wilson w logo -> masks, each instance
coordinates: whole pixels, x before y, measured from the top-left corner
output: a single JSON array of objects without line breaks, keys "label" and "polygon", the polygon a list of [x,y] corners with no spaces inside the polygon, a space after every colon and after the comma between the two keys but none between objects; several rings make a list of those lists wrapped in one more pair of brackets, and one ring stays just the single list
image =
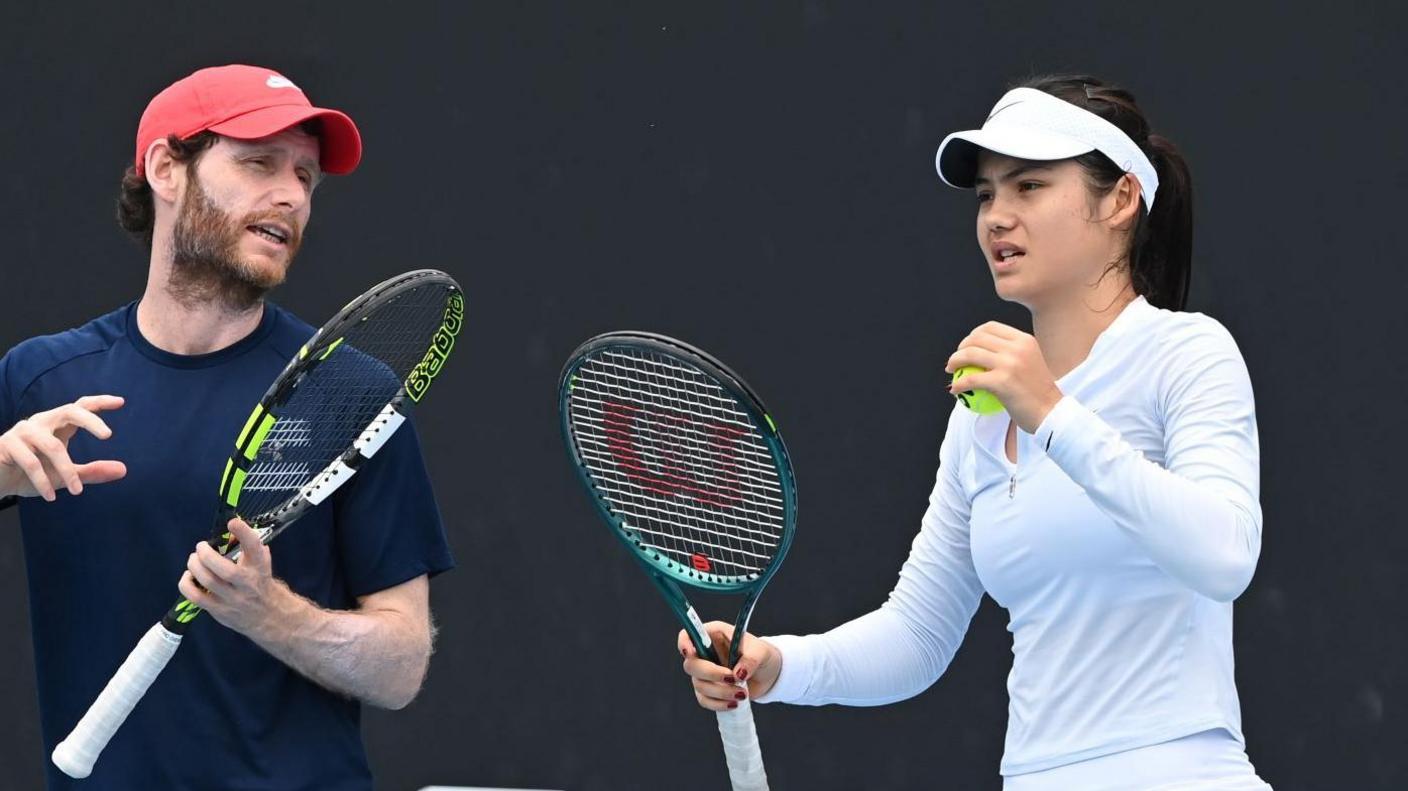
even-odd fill
[{"label": "wilson w logo", "polygon": [[607,399],[603,401],[606,442],[613,460],[624,476],[637,485],[655,494],[676,497],[721,508],[735,508],[743,505],[739,469],[739,441],[747,433],[738,428],[667,410],[648,409]]}]

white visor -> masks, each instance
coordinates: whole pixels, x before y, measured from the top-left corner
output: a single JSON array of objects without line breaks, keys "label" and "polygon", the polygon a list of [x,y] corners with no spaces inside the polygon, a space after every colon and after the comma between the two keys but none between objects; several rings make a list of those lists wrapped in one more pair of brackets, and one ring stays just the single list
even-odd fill
[{"label": "white visor", "polygon": [[1132,173],[1139,182],[1146,210],[1151,210],[1158,184],[1156,172],[1148,158],[1126,134],[1105,119],[1045,92],[1029,88],[1017,88],[1005,94],[996,104],[981,129],[950,134],[945,138],[936,155],[936,166],[942,181],[954,187],[971,189],[975,183],[979,150],[986,150],[1023,160],[1048,161],[1067,159],[1098,150],[1124,171]]}]

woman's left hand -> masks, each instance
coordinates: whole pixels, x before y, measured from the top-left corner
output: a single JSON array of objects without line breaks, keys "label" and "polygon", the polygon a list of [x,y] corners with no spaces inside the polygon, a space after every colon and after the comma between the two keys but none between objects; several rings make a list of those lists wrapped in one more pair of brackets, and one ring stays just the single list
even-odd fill
[{"label": "woman's left hand", "polygon": [[958,390],[981,389],[991,392],[999,399],[1017,426],[1031,435],[1063,396],[1054,379],[1034,336],[998,322],[988,322],[974,329],[960,344],[957,351],[949,358],[944,370],[950,374],[963,366],[977,366],[988,370],[967,373],[956,384],[949,387],[950,393]]}]

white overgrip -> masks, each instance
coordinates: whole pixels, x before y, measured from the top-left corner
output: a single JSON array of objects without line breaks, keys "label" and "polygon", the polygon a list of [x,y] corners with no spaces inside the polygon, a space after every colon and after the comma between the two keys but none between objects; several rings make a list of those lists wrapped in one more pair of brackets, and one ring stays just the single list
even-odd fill
[{"label": "white overgrip", "polygon": [[736,709],[717,712],[718,724],[733,791],[767,791],[768,786],[752,712],[750,700],[741,700]]},{"label": "white overgrip", "polygon": [[90,774],[98,756],[178,648],[182,638],[157,623],[142,638],[66,739],[59,743],[52,754],[52,762],[66,774],[79,780]]}]

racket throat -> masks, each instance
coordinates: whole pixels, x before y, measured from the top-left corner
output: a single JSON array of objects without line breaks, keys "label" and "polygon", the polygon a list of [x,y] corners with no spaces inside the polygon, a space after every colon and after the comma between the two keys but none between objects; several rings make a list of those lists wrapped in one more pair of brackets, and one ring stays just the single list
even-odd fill
[{"label": "racket throat", "polygon": [[697,612],[692,605],[686,604],[685,616],[691,627],[693,641],[700,655],[707,656],[713,653],[712,639]]},{"label": "racket throat", "polygon": [[760,590],[755,589],[748,594],[740,610],[735,626],[733,637],[731,642],[727,659],[727,666],[733,667],[741,657],[742,641],[748,630],[751,618]]}]

